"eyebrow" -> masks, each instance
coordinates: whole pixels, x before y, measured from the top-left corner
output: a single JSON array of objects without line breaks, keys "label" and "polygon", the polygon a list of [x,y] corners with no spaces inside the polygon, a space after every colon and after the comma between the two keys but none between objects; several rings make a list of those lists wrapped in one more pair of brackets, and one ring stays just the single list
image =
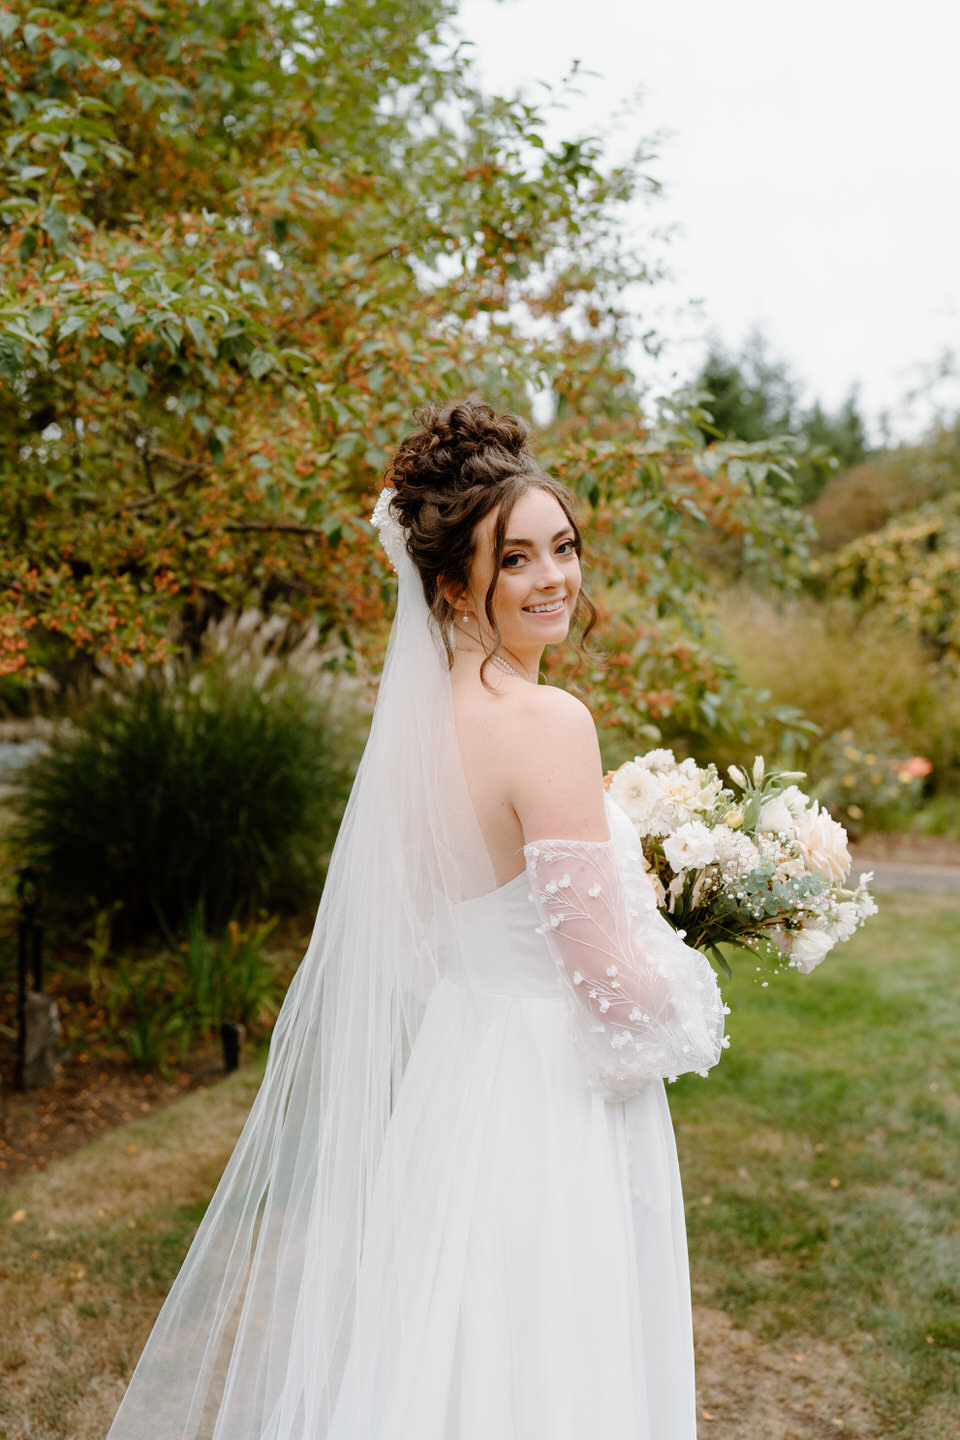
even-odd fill
[{"label": "eyebrow", "polygon": [[[521,538],[506,538],[503,543],[505,548],[509,546],[514,546],[534,548],[535,544],[534,540]],[[574,533],[572,525],[568,525],[557,532],[552,538],[550,544],[556,543],[559,539],[565,535]]]}]

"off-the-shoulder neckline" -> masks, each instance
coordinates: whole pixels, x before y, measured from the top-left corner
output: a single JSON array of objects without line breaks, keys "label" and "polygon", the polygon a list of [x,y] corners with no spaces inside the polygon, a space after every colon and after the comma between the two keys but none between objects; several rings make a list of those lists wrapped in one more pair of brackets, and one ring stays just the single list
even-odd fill
[{"label": "off-the-shoulder neckline", "polygon": [[525,843],[523,847],[524,855],[539,848],[548,847],[569,847],[578,846],[607,847],[614,844],[614,836],[610,836],[605,840],[590,840],[565,837],[552,837],[540,839]]}]

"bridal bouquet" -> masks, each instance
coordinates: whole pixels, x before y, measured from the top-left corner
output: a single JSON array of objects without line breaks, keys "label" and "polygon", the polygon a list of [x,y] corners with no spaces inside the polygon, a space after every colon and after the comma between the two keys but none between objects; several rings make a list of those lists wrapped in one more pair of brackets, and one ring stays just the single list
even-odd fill
[{"label": "bridal bouquet", "polygon": [[796,786],[803,773],[766,773],[763,758],[758,756],[750,773],[732,765],[728,772],[733,788],[724,785],[714,765],[700,767],[691,759],[678,762],[671,750],[657,749],[610,772],[605,781],[611,798],[632,822],[642,844],[645,867],[655,887],[658,904],[689,944],[708,953],[729,974],[729,967],[717,945],[726,941],[747,949],[778,965],[789,964],[807,974],[840,942],[848,939],[877,908],[868,888],[873,875],[862,874],[855,888],[844,888],[851,866],[845,829]]}]

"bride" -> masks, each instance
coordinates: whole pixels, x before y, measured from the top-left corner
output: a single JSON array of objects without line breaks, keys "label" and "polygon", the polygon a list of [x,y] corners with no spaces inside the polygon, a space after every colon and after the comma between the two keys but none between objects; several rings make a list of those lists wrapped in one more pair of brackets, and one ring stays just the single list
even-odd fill
[{"label": "bride", "polygon": [[138,1364],[108,1440],[658,1440],[696,1440],[693,1362],[683,1205],[663,1078],[712,1067],[722,1048],[723,1009],[711,966],[658,915],[631,825],[604,796],[596,731],[587,709],[565,690],[536,683],[543,649],[589,629],[594,610],[581,591],[581,539],[568,491],[536,464],[523,422],[478,403],[424,412],[420,428],[401,443],[373,518],[399,578],[398,604],[371,733],[339,835],[311,942],[276,1025],[264,1081],[232,1158]]}]

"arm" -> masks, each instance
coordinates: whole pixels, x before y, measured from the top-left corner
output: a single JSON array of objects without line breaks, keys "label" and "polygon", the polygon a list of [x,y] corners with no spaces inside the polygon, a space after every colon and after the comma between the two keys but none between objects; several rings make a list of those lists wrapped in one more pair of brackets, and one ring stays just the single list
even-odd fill
[{"label": "arm", "polygon": [[714,972],[704,956],[686,945],[657,910],[652,888],[643,870],[639,841],[618,831],[610,840],[605,808],[595,730],[586,710],[565,694],[563,707],[552,701],[556,724],[541,726],[537,755],[529,754],[517,797],[517,811],[524,829],[527,870],[541,926],[562,977],[571,1010],[574,1038],[582,1054],[590,1084],[609,1100],[627,1099],[652,1079],[708,1069],[720,1056],[724,1012]]}]

